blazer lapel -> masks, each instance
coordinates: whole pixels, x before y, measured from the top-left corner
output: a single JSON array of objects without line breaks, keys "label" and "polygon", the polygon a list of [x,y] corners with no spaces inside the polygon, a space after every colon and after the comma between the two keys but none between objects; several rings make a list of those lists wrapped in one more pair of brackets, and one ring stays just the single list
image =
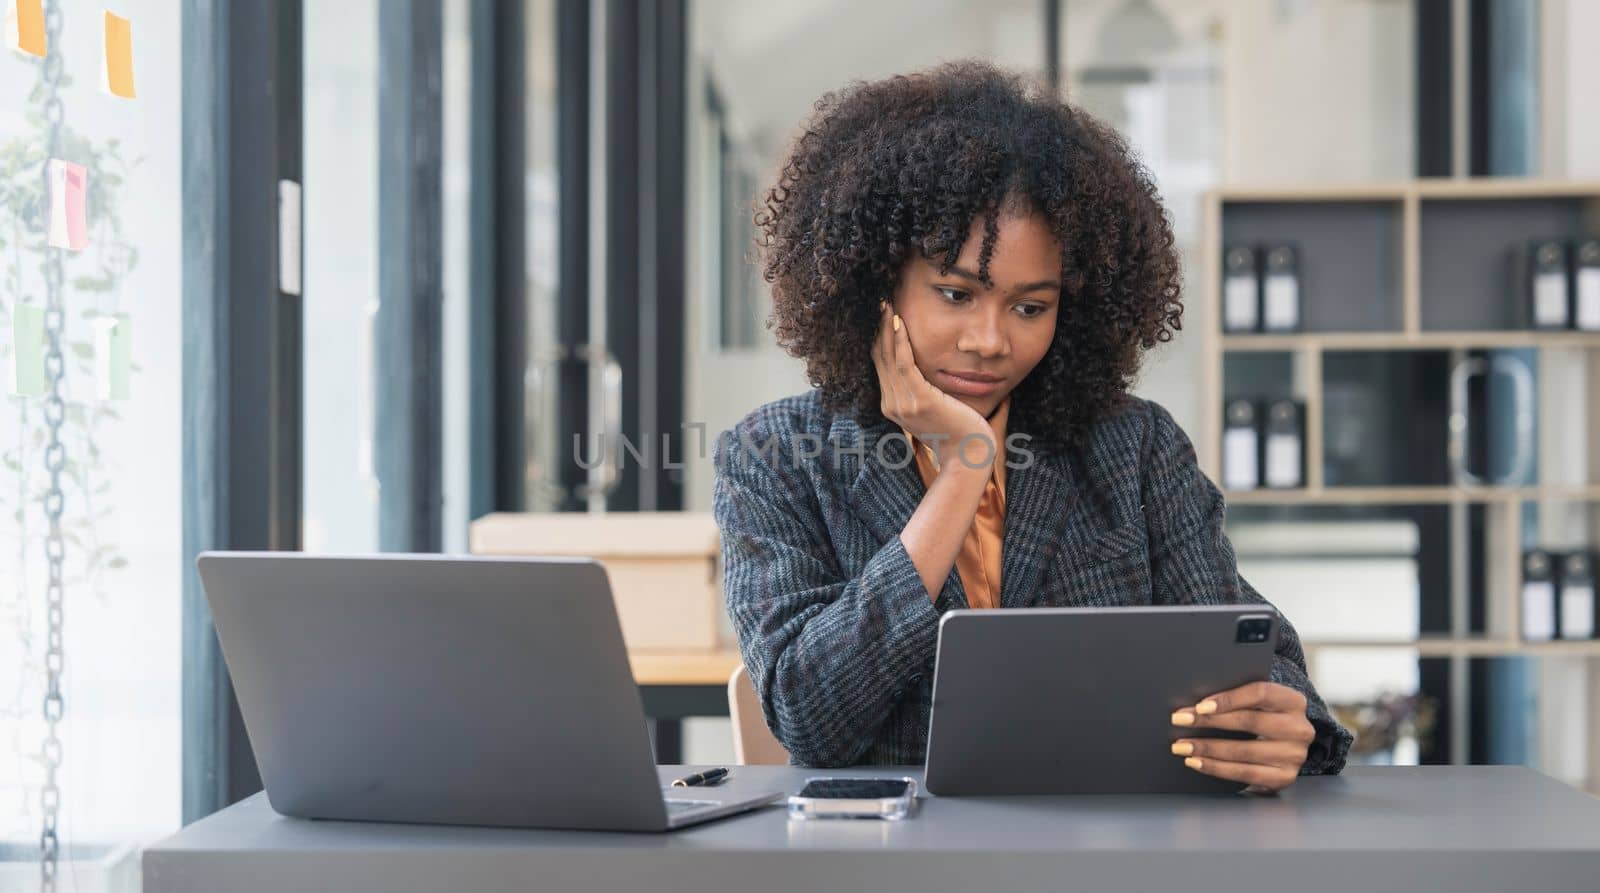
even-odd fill
[{"label": "blazer lapel", "polygon": [[1063,532],[1070,520],[1083,511],[1068,457],[1060,452],[1035,452],[1033,465],[1025,468],[1007,468],[1005,527],[1003,536],[1000,604],[1002,608],[1024,607],[1035,603],[1042,569],[1052,564],[1060,548]]},{"label": "blazer lapel", "polygon": [[[827,449],[841,451],[828,458],[835,462],[842,480],[850,482],[848,503],[855,514],[871,531],[879,548],[901,533],[925,494],[926,488],[903,436],[889,437],[897,431],[885,423],[864,426],[842,415],[836,419],[830,431]],[[952,567],[941,594],[950,608],[964,608],[968,606],[958,571]],[[879,441],[887,438],[882,447],[882,461],[879,457]]]}]

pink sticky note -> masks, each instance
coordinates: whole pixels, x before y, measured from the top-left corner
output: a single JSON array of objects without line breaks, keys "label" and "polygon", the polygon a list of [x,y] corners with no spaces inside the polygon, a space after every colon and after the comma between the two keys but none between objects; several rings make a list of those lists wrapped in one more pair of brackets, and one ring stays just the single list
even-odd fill
[{"label": "pink sticky note", "polygon": [[84,166],[58,159],[48,161],[51,190],[51,206],[49,240],[50,246],[78,251],[86,247],[88,242],[86,211],[87,172]]}]

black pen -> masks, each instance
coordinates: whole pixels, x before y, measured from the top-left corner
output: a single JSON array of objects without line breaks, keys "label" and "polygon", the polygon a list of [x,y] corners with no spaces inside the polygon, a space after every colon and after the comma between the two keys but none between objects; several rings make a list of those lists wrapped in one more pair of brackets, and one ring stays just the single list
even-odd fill
[{"label": "black pen", "polygon": [[715,784],[721,782],[729,773],[729,769],[722,767],[717,767],[683,777],[673,781],[671,786],[679,786],[683,787]]}]

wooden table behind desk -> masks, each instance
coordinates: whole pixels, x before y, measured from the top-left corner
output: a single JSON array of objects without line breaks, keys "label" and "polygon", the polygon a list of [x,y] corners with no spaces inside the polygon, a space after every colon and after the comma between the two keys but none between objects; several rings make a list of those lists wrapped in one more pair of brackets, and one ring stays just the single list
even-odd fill
[{"label": "wooden table behind desk", "polygon": [[604,561],[612,586],[635,680],[640,688],[646,715],[651,720],[658,763],[683,760],[681,721],[694,716],[728,717],[726,686],[741,657],[733,647],[707,647],[728,634],[719,628],[721,616],[718,578],[714,572],[720,544],[716,524],[709,513],[677,512],[615,512],[599,515],[580,513],[491,513],[471,522],[470,545],[472,553],[491,556],[580,555]]},{"label": "wooden table behind desk", "polygon": [[725,691],[730,676],[742,660],[736,649],[713,651],[629,651],[629,659],[635,680],[641,686],[671,687],[676,686],[719,686]]},{"label": "wooden table behind desk", "polygon": [[691,717],[728,716],[727,685],[730,676],[742,659],[736,650],[713,651],[629,651],[629,658],[635,680],[639,684],[646,714],[653,720],[657,762],[674,763],[683,760],[681,720]]}]

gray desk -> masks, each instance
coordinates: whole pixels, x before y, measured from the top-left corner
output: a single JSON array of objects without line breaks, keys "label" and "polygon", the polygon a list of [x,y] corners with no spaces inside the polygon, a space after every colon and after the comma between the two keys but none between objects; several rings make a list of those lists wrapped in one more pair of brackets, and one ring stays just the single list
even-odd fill
[{"label": "gray desk", "polygon": [[[259,795],[189,827],[144,853],[144,889],[149,892],[334,890],[359,891],[787,891],[1099,890],[1374,891],[1594,891],[1600,874],[1600,801],[1524,768],[1355,768],[1339,779],[1304,779],[1278,798],[1067,797],[974,799],[926,798],[905,822],[790,822],[780,807],[670,834],[587,833],[314,822],[280,818]],[[809,771],[784,767],[735,767],[731,786],[796,790]],[[662,767],[663,780],[676,776],[680,767]]]}]

